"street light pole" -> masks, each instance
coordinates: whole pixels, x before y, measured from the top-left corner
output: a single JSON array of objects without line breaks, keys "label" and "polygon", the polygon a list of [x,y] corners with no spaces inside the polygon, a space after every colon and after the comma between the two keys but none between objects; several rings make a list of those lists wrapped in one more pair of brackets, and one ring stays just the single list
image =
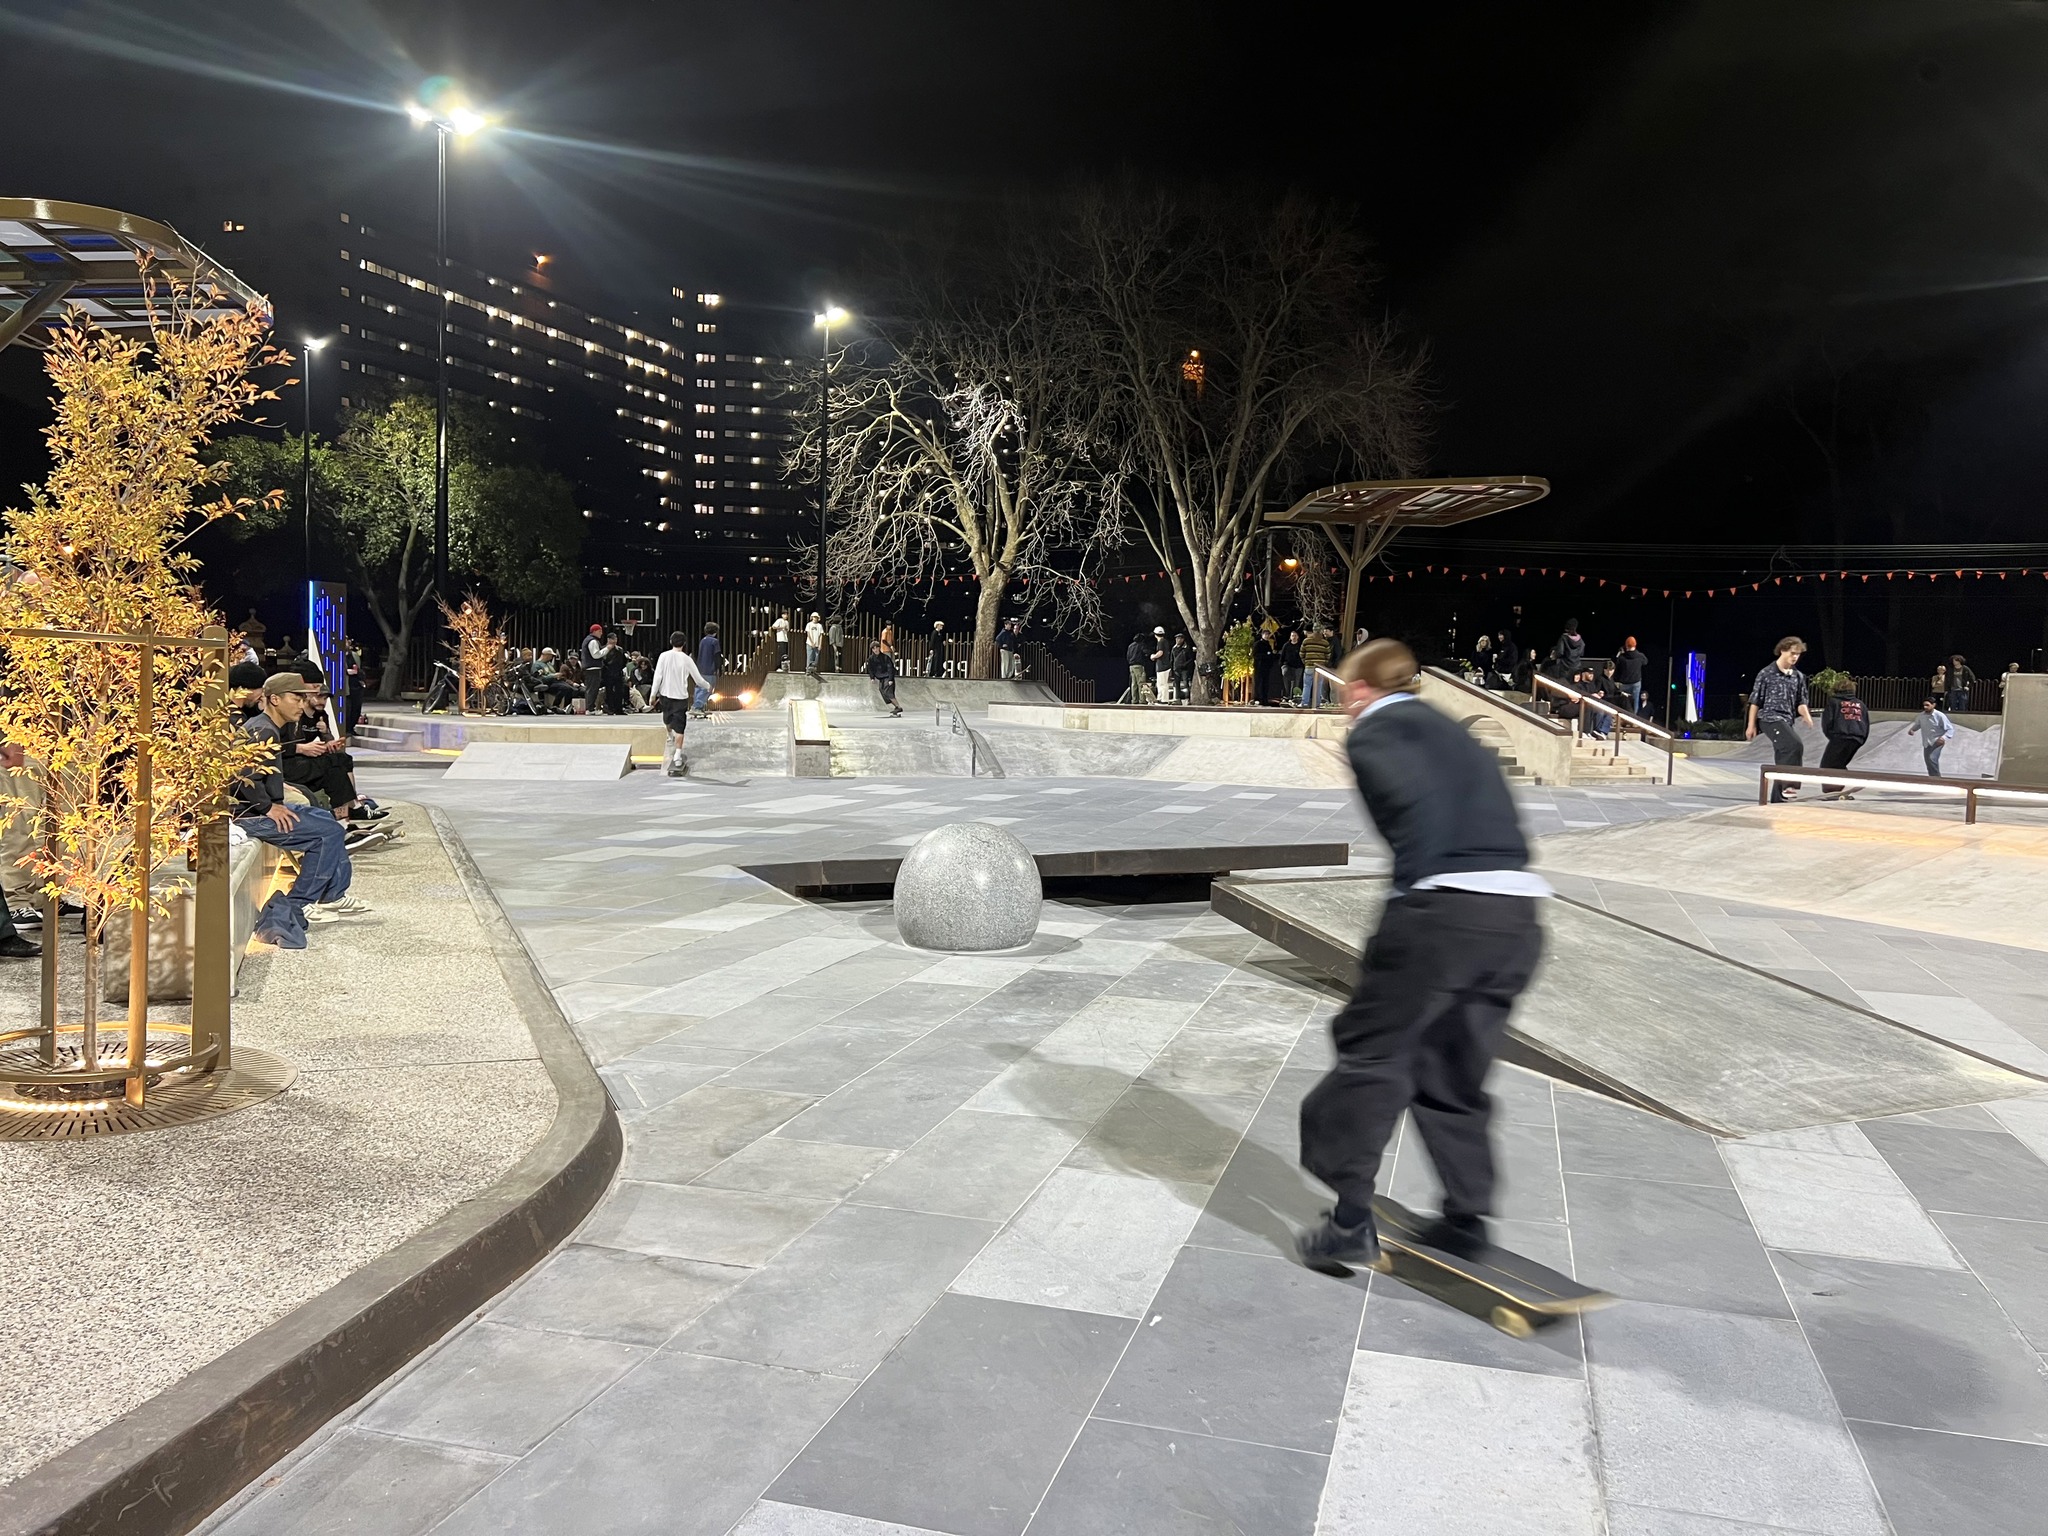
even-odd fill
[{"label": "street light pole", "polygon": [[829,531],[829,460],[831,437],[829,386],[831,365],[830,338],[833,327],[848,320],[848,311],[833,303],[814,317],[814,324],[821,330],[823,338],[820,377],[821,407],[821,438],[817,490],[819,505],[819,542],[817,599],[820,612],[828,611],[826,580],[826,548]]},{"label": "street light pole", "polygon": [[436,441],[434,534],[432,585],[437,606],[447,602],[449,547],[449,462],[448,457],[449,405],[447,324],[449,315],[447,233],[448,144],[452,125],[439,119],[435,123],[437,146],[437,238],[436,251],[438,298],[436,330]]},{"label": "street light pole", "polygon": [[302,522],[305,576],[309,585],[313,578],[311,550],[311,472],[310,449],[311,423],[311,398],[314,357],[325,344],[324,339],[307,338],[303,343],[302,414]]}]

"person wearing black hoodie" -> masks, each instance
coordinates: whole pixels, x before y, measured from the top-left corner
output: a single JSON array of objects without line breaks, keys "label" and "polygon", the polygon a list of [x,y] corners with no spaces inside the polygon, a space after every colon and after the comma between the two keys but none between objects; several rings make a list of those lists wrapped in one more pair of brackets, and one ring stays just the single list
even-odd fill
[{"label": "person wearing black hoodie", "polygon": [[[1848,767],[1859,749],[1867,741],[1869,730],[1868,713],[1854,680],[1846,677],[1835,682],[1824,709],[1822,730],[1826,743],[1820,767],[1839,769]],[[1837,784],[1823,784],[1821,791],[1823,795],[1843,793],[1844,786]]]},{"label": "person wearing black hoodie", "polygon": [[1576,618],[1567,619],[1565,627],[1552,649],[1552,658],[1555,668],[1555,674],[1560,680],[1571,679],[1579,670],[1585,654],[1585,643]]},{"label": "person wearing black hoodie", "polygon": [[1503,1042],[1510,1010],[1533,974],[1543,943],[1535,905],[1551,888],[1528,868],[1528,847],[1496,758],[1454,718],[1415,698],[1418,669],[1412,650],[1382,638],[1347,656],[1341,667],[1346,704],[1355,720],[1345,747],[1371,822],[1393,851],[1392,882],[1377,930],[1367,943],[1351,998],[1331,1023],[1338,1064],[1300,1104],[1301,1163],[1339,1197],[1321,1225],[1297,1237],[1298,1254],[1308,1267],[1333,1274],[1371,1266],[1380,1255],[1371,1204],[1383,1151],[1404,1111],[1410,1114],[1444,1188],[1442,1213],[1421,1241],[1469,1258],[1486,1250],[1495,1182],[1485,1077]]}]

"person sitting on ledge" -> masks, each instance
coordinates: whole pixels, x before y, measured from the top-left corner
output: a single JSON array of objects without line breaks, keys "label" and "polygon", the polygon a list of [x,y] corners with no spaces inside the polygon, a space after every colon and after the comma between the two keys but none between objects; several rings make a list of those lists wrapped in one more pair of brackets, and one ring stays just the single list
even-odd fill
[{"label": "person sitting on ledge", "polygon": [[261,709],[242,723],[241,731],[268,746],[266,761],[237,780],[233,794],[233,821],[250,836],[300,855],[299,871],[290,889],[273,893],[257,915],[255,937],[282,949],[299,950],[307,947],[306,926],[366,914],[371,907],[348,893],[353,873],[344,829],[331,813],[317,806],[294,807],[286,802],[283,766],[283,731],[298,721],[321,690],[293,672],[269,676],[263,687]]}]

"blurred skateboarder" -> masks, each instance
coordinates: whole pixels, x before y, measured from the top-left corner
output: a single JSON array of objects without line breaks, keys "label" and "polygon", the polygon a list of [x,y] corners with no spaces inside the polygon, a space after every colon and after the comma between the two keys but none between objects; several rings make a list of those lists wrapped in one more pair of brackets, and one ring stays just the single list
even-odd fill
[{"label": "blurred skateboarder", "polygon": [[1297,1239],[1301,1259],[1312,1268],[1370,1266],[1380,1253],[1370,1205],[1382,1154],[1404,1110],[1409,1112],[1444,1186],[1443,1212],[1422,1241],[1467,1258],[1485,1250],[1495,1181],[1484,1080],[1501,1043],[1511,1006],[1532,975],[1543,942],[1533,899],[1551,894],[1547,883],[1527,870],[1528,849],[1497,761],[1461,724],[1416,698],[1417,659],[1406,645],[1383,637],[1352,652],[1341,664],[1345,705],[1355,720],[1346,749],[1368,812],[1394,854],[1392,885],[1377,931],[1366,946],[1353,996],[1331,1024],[1339,1062],[1300,1106],[1301,1162],[1339,1196],[1321,1224]]}]

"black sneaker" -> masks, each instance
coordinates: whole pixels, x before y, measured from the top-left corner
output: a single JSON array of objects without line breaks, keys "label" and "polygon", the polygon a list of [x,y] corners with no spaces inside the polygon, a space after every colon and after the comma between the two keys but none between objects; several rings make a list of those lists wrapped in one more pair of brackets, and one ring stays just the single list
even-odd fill
[{"label": "black sneaker", "polygon": [[42,947],[37,943],[25,938],[17,933],[0,940],[0,958],[13,959],[30,959],[40,957],[42,953]]},{"label": "black sneaker", "polygon": [[1468,1260],[1481,1259],[1490,1245],[1486,1221],[1483,1217],[1442,1215],[1434,1219],[1417,1234],[1416,1242]]},{"label": "black sneaker", "polygon": [[1376,1268],[1381,1261],[1381,1250],[1373,1223],[1369,1216],[1352,1228],[1339,1225],[1332,1210],[1317,1227],[1296,1236],[1297,1253],[1305,1267],[1327,1275],[1348,1276],[1357,1268]]},{"label": "black sneaker", "polygon": [[43,913],[40,908],[30,907],[10,909],[8,916],[16,927],[40,927],[43,921]]}]

